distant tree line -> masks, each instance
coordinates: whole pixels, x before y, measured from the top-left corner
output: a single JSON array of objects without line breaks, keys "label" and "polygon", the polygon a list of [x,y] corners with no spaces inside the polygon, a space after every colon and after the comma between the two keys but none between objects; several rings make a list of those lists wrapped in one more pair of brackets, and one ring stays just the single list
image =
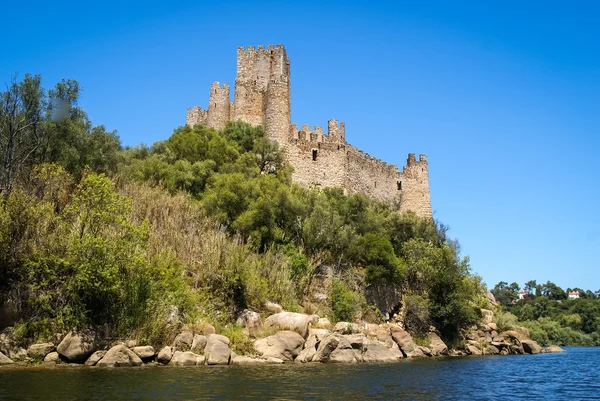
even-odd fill
[{"label": "distant tree line", "polygon": [[[584,290],[580,288],[568,288],[564,290],[556,284],[549,281],[543,284],[537,284],[537,280],[530,280],[524,284],[523,289],[522,300],[519,296],[520,286],[516,283],[509,284],[502,281],[496,284],[491,291],[497,301],[510,316],[504,316],[510,320],[511,315],[523,325],[529,328],[533,338],[542,343],[547,344],[551,343],[573,345],[600,345],[600,291]],[[578,299],[570,299],[568,295],[572,292],[578,292]]]}]

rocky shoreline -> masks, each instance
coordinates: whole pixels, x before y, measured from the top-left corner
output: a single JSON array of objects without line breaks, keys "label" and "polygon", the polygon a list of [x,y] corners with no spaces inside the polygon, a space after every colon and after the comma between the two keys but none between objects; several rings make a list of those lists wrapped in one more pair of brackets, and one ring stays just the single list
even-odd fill
[{"label": "rocky shoreline", "polygon": [[[247,355],[238,355],[230,349],[230,339],[215,332],[214,326],[203,324],[200,329],[182,330],[170,344],[157,349],[149,345],[140,345],[134,340],[122,341],[100,349],[97,336],[90,330],[72,330],[57,343],[49,342],[30,345],[27,349],[13,345],[9,332],[0,334],[0,366],[34,366],[40,363],[46,366],[75,365],[105,367],[136,366],[151,364],[175,366],[226,365],[248,365],[298,363],[388,363],[414,358],[490,355],[533,354],[565,351],[557,346],[543,348],[530,338],[527,329],[516,327],[512,330],[499,332],[496,324],[492,322],[493,311],[482,310],[483,318],[482,323],[463,333],[464,343],[459,349],[451,349],[443,342],[435,328],[431,327],[426,340],[428,346],[416,344],[411,335],[397,324],[375,324],[339,322],[333,327],[327,319],[317,316],[283,311],[271,315],[263,323],[257,313],[245,310],[238,321],[253,340],[252,351]],[[262,337],[255,335],[261,331],[273,333]]]}]

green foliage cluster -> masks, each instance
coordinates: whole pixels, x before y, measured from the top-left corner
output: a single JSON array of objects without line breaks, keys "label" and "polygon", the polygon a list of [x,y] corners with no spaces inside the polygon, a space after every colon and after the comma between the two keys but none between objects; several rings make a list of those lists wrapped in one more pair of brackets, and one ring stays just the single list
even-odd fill
[{"label": "green foliage cluster", "polygon": [[[600,300],[596,293],[576,288],[564,290],[554,283],[548,281],[544,284],[538,284],[534,279],[526,283],[524,287],[526,293],[522,300],[518,296],[519,286],[516,282],[509,285],[505,282],[498,283],[492,291],[507,312],[501,315],[501,321],[506,321],[504,326],[508,327],[516,325],[520,325],[528,328],[532,338],[542,344],[579,345],[600,345]],[[568,299],[568,293],[572,291],[579,291],[580,299]]]},{"label": "green foliage cluster", "polygon": [[26,318],[26,334],[35,337],[46,337],[70,327],[101,326],[113,333],[130,332],[142,326],[150,310],[156,310],[160,301],[160,284],[152,275],[153,266],[145,255],[149,229],[147,222],[136,224],[130,221],[131,199],[118,194],[112,182],[103,174],[86,173],[75,187],[69,188],[72,177],[56,164],[43,164],[32,170],[32,187],[27,191],[17,186],[0,206],[0,218],[3,223],[0,227],[0,252],[2,259],[3,294],[19,306],[21,315]]},{"label": "green foliage cluster", "polygon": [[[266,300],[282,303],[286,310],[298,310],[309,303],[311,289],[323,271],[332,272],[328,304],[318,306],[320,313],[328,313],[334,321],[376,316],[364,289],[391,286],[405,296],[407,326],[424,333],[432,323],[449,339],[477,320],[477,305],[484,292],[479,278],[471,273],[468,258],[461,258],[458,244],[448,239],[443,224],[396,212],[395,208],[359,194],[346,196],[340,188],[303,188],[291,182],[291,167],[285,164],[277,143],[266,138],[262,128],[239,122],[230,123],[220,131],[197,126],[177,128],[167,140],[122,150],[117,136],[93,125],[77,105],[80,89],[76,81],[63,81],[46,95],[35,80],[42,118],[40,141],[18,173],[20,178],[0,203],[0,304],[8,299],[16,305],[28,336],[40,337],[75,326],[94,326],[122,336],[133,332],[158,342],[174,325],[169,317],[175,310],[180,323],[193,323],[198,319],[209,320],[237,332],[230,324],[242,308],[260,309]],[[67,113],[56,119],[56,107],[67,104]],[[248,346],[240,338],[239,350]]]}]

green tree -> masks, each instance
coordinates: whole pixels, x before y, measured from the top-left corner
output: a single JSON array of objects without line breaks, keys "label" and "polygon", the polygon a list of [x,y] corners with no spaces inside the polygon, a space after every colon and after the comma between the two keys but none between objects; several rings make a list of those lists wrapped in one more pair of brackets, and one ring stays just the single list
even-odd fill
[{"label": "green tree", "polygon": [[29,164],[34,154],[40,145],[42,137],[41,123],[43,110],[45,102],[45,93],[41,85],[41,79],[40,75],[32,76],[27,74],[21,82],[17,82],[16,77],[12,79],[5,92],[0,93],[0,191],[6,198],[10,193],[16,178],[22,171],[24,166]]}]

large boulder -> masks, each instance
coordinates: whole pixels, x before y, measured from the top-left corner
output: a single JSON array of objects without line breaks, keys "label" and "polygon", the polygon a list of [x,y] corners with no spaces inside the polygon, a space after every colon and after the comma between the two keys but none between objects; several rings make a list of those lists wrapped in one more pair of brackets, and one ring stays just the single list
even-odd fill
[{"label": "large boulder", "polygon": [[313,361],[318,362],[330,362],[351,363],[358,362],[357,356],[357,352],[353,349],[351,344],[344,336],[334,333],[321,340],[316,353],[313,358]]},{"label": "large boulder", "polygon": [[496,355],[500,354],[500,352],[499,348],[491,344],[488,344],[483,348],[482,353],[484,355]]},{"label": "large boulder", "polygon": [[333,326],[331,323],[328,318],[319,318],[314,327],[320,329],[332,330]]},{"label": "large boulder", "polygon": [[238,324],[243,327],[244,331],[249,335],[253,335],[257,331],[262,328],[262,321],[260,315],[256,312],[246,309],[242,311],[237,320]]},{"label": "large boulder", "polygon": [[318,322],[319,317],[315,315],[309,315],[291,312],[281,312],[270,316],[265,320],[264,327],[267,328],[274,328],[278,330],[284,331],[288,330],[298,332],[303,338],[307,338],[311,324]]},{"label": "large boulder", "polygon": [[365,362],[395,362],[399,360],[402,356],[400,352],[400,356],[391,349],[387,347],[384,343],[372,342],[368,344],[367,343],[365,352],[362,355],[362,360]]},{"label": "large boulder", "polygon": [[185,330],[178,334],[175,338],[171,346],[172,350],[186,351],[190,350],[192,346],[194,337],[193,331]]},{"label": "large boulder", "polygon": [[385,343],[388,348],[390,348],[395,344],[390,330],[395,329],[400,327],[391,325],[389,326],[383,326],[379,325],[369,324],[365,331],[369,336],[374,337],[379,341]]},{"label": "large boulder", "polygon": [[237,356],[234,358],[232,358],[231,363],[233,365],[263,365],[267,363],[267,360],[264,359],[254,358],[246,356]]},{"label": "large boulder", "polygon": [[493,320],[494,312],[491,310],[485,309],[481,309],[482,321],[483,324],[486,325],[492,322]]},{"label": "large boulder", "polygon": [[528,329],[524,327],[516,326],[515,325],[514,330],[519,334],[519,338],[522,340],[526,339],[530,339],[530,333]]},{"label": "large boulder", "polygon": [[34,344],[28,347],[27,352],[28,356],[32,358],[42,360],[48,354],[56,349],[53,343],[42,343],[38,344]]},{"label": "large boulder", "polygon": [[557,345],[552,345],[548,347],[543,349],[543,352],[548,353],[554,353],[567,352],[559,346]]},{"label": "large boulder", "polygon": [[509,330],[504,332],[499,335],[504,338],[504,342],[508,345],[509,353],[514,354],[522,354],[525,352],[523,347],[521,343],[520,336],[516,331]]},{"label": "large boulder", "polygon": [[296,358],[295,360],[302,363],[307,362],[311,362],[317,350],[319,344],[322,339],[331,334],[328,330],[322,329],[312,329],[309,331],[309,335],[304,346],[304,348]]},{"label": "large boulder", "polygon": [[207,347],[209,346],[211,342],[215,342],[216,341],[221,342],[229,346],[230,342],[229,338],[223,335],[217,334],[211,334],[206,337],[207,339]]},{"label": "large boulder", "polygon": [[370,341],[365,334],[361,333],[359,334],[345,335],[344,337],[350,344],[352,348],[358,350],[365,350],[368,343],[369,345]]},{"label": "large boulder", "polygon": [[94,333],[90,331],[82,331],[78,332],[74,330],[67,334],[57,347],[57,352],[61,355],[69,360],[70,362],[81,363],[85,362],[94,351],[95,345]]},{"label": "large boulder", "polygon": [[60,356],[57,351],[52,351],[54,352],[51,352],[44,357],[43,362],[48,363],[58,363],[62,360],[60,360]]},{"label": "large boulder", "polygon": [[338,322],[334,327],[334,332],[337,333],[344,335],[353,334],[357,334],[361,332],[359,325],[355,323],[343,322]]},{"label": "large boulder", "polygon": [[156,354],[156,352],[152,346],[137,346],[130,349],[139,357],[139,358],[146,362],[152,360]]},{"label": "large boulder", "polygon": [[193,338],[192,344],[191,347],[191,351],[196,353],[201,352],[203,352],[206,346],[207,342],[207,337],[203,335],[195,334]]},{"label": "large boulder", "polygon": [[178,366],[195,366],[204,364],[205,358],[204,356],[196,354],[190,351],[183,352],[181,351],[176,351],[173,355],[170,361],[169,365]]},{"label": "large boulder", "polygon": [[268,301],[266,303],[265,301],[264,308],[265,310],[270,313],[275,314],[283,312],[283,309],[281,305]]},{"label": "large boulder", "polygon": [[434,356],[448,355],[448,348],[446,345],[437,334],[433,332],[429,332],[428,335],[430,346],[431,352],[432,352]]},{"label": "large boulder", "polygon": [[14,361],[27,361],[28,357],[27,350],[23,348],[19,347],[15,348],[13,348],[9,350],[9,352],[8,357]]},{"label": "large boulder", "polygon": [[542,348],[536,341],[532,340],[522,340],[521,342],[525,353],[532,354],[538,354],[542,352]]},{"label": "large boulder", "polygon": [[216,334],[212,334],[207,337],[207,342],[205,350],[206,361],[208,365],[225,365],[229,364],[231,356],[231,352],[229,348],[229,339],[224,336]]},{"label": "large boulder", "polygon": [[305,342],[303,337],[295,331],[286,330],[288,331],[282,331],[262,339],[258,340],[254,343],[254,347],[257,352],[265,358],[272,357],[284,360],[285,361],[293,361],[300,353]]},{"label": "large boulder", "polygon": [[11,349],[16,347],[16,343],[14,339],[13,331],[13,327],[6,327],[0,334],[0,351],[6,355],[8,355]]},{"label": "large boulder", "polygon": [[9,365],[14,363],[14,361],[13,361],[1,352],[0,353],[0,366],[5,365]]},{"label": "large boulder", "polygon": [[85,365],[90,366],[94,366],[106,355],[107,351],[105,350],[100,350],[95,352],[86,360]]},{"label": "large boulder", "polygon": [[471,355],[482,355],[482,352],[477,346],[469,344],[466,348],[467,352]]},{"label": "large boulder", "polygon": [[424,355],[421,349],[419,349],[413,340],[411,335],[407,331],[403,330],[399,328],[391,328],[391,334],[393,339],[399,347],[404,356],[408,358],[423,357]]},{"label": "large boulder", "polygon": [[434,356],[430,348],[423,346],[418,345],[417,347],[425,356],[429,357]]},{"label": "large boulder", "polygon": [[134,366],[139,366],[143,363],[141,359],[132,351],[125,346],[121,344],[122,345],[117,345],[109,349],[107,353],[104,356],[96,365],[102,367],[111,367]]},{"label": "large boulder", "polygon": [[160,350],[157,357],[158,362],[163,364],[165,365],[169,364],[173,356],[173,352],[171,348],[172,347],[166,346]]}]

